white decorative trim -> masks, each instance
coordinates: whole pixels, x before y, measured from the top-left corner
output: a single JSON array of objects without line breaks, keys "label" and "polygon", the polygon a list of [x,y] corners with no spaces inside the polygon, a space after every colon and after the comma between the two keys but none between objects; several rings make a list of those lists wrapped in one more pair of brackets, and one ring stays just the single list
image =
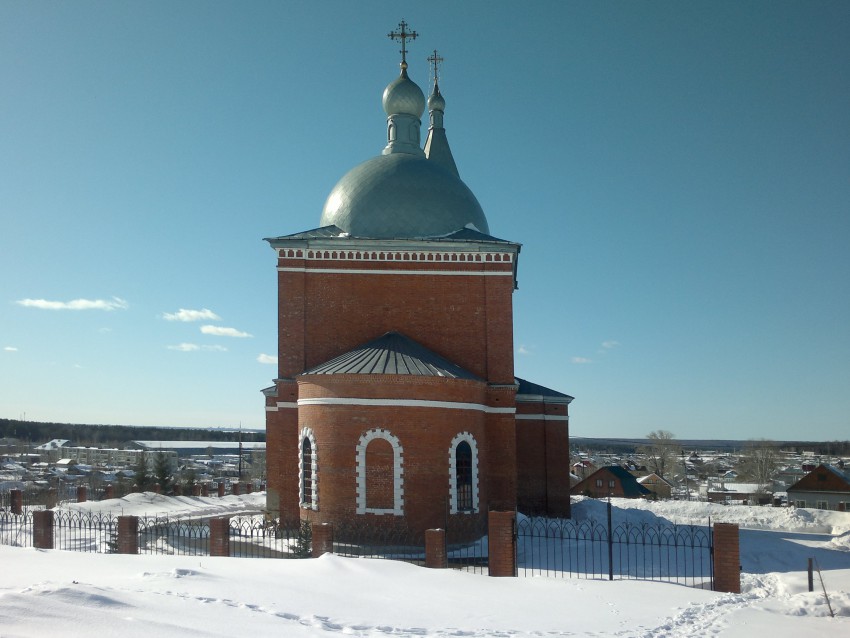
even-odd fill
[{"label": "white decorative trim", "polygon": [[285,267],[278,267],[277,272],[303,272],[327,274],[358,274],[381,275],[436,275],[443,276],[447,275],[454,276],[513,276],[513,270],[499,271],[480,271],[476,270],[464,271],[428,270],[398,270],[368,269],[345,269],[323,268]]},{"label": "white decorative trim", "polygon": [[[299,480],[298,483],[298,499],[301,507],[307,509],[318,511],[318,458],[315,434],[311,428],[302,428],[299,436],[298,453]],[[303,460],[303,442],[305,438],[309,440],[311,448],[311,503],[301,502],[301,496],[303,493],[304,475]]]},{"label": "white decorative trim", "polygon": [[516,411],[515,407],[495,407],[474,403],[454,402],[427,400],[403,399],[378,399],[335,397],[299,399],[298,406],[321,405],[366,406],[401,407],[422,407],[479,411],[487,413],[504,414],[514,414]]},{"label": "white decorative trim", "polygon": [[266,412],[275,412],[281,409],[297,409],[298,405],[297,402],[277,402],[275,406],[266,406]]},{"label": "white decorative trim", "polygon": [[560,415],[538,414],[516,414],[516,420],[533,420],[556,421],[569,421],[569,415]]},{"label": "white decorative trim", "polygon": [[514,252],[472,251],[465,252],[457,251],[379,250],[336,250],[300,249],[284,248],[277,248],[278,258],[301,259],[308,261],[362,261],[371,263],[380,262],[453,263],[514,263]]},{"label": "white decorative trim", "polygon": [[[479,513],[479,507],[478,453],[476,440],[470,432],[461,432],[453,438],[448,450],[449,458],[449,484],[450,506],[450,514],[467,513]],[[461,442],[467,442],[471,448],[472,456],[472,510],[458,511],[457,478],[456,449]]]},{"label": "white decorative trim", "polygon": [[[360,438],[356,448],[356,514],[364,514],[369,513],[383,515],[381,514],[403,515],[404,494],[403,483],[403,449],[397,437],[383,429],[373,429],[364,433]],[[391,444],[393,451],[393,508],[367,508],[366,488],[366,449],[369,443],[376,439],[383,439]]]}]

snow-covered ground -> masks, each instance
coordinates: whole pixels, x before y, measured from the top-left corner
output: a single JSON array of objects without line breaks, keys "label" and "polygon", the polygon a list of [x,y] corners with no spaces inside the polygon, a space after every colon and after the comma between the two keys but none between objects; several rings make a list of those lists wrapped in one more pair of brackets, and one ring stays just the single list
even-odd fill
[{"label": "snow-covered ground", "polygon": [[[0,546],[0,638],[18,637],[115,635],[165,638],[191,636],[323,636],[329,632],[358,636],[617,636],[622,638],[704,636],[752,637],[850,636],[850,513],[674,502],[654,503],[614,499],[616,520],[651,521],[659,518],[678,523],[731,522],[741,525],[742,595],[716,593],[678,585],[646,581],[543,578],[495,578],[449,570],[431,570],[397,562],[325,556],[316,560],[288,560],[86,554]],[[190,497],[175,499],[146,494],[102,503],[90,503],[74,507],[125,514],[220,515],[256,511],[265,495],[203,499]],[[817,559],[835,618],[831,617],[817,574],[814,593],[807,592],[807,557]],[[596,500],[578,500],[574,517],[603,518],[605,504]]]}]

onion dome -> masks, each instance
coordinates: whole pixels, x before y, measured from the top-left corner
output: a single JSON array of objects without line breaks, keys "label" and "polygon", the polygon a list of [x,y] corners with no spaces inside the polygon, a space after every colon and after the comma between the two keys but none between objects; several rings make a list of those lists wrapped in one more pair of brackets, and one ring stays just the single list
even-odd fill
[{"label": "onion dome", "polygon": [[406,70],[403,68],[401,74],[384,89],[382,103],[387,116],[398,115],[409,115],[420,119],[425,109],[425,97],[420,87],[408,77]]}]

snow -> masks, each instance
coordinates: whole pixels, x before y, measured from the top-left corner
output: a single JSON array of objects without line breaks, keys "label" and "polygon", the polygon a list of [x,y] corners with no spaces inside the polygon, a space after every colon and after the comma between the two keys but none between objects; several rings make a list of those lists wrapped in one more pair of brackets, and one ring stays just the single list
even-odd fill
[{"label": "snow", "polygon": [[[741,525],[742,594],[726,594],[652,581],[545,578],[496,578],[450,570],[431,570],[402,563],[327,555],[315,560],[247,559],[150,555],[124,556],[0,547],[0,637],[119,635],[167,638],[187,636],[326,636],[329,632],[357,636],[617,636],[622,638],[706,636],[740,637],[769,634],[771,638],[850,635],[850,514],[803,509],[715,505],[690,502],[651,502],[613,499],[615,520],[636,522],[662,520],[681,523],[730,522]],[[72,508],[128,514],[217,515],[246,513],[262,507],[264,494],[205,499],[194,497],[169,498],[147,493],[104,502],[76,505]],[[575,507],[575,518],[604,518],[605,502],[579,498]],[[831,618],[817,573],[814,593],[807,592],[807,559],[811,557],[818,563],[835,617]]]}]

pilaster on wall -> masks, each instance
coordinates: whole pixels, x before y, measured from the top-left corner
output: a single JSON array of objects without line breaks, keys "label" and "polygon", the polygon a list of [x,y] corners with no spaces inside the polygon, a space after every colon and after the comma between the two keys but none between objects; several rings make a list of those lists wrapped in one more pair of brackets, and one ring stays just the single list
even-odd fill
[{"label": "pilaster on wall", "polygon": [[513,336],[512,296],[514,288],[513,278],[497,277],[485,277],[486,320],[487,378],[488,382],[498,384],[514,384]]},{"label": "pilaster on wall", "polygon": [[[304,272],[278,270],[278,375],[281,379],[292,378],[304,370],[306,354],[305,345],[305,316],[306,302],[305,291],[306,285]],[[296,264],[303,268],[305,264],[304,260],[295,260]],[[282,264],[283,260],[279,259],[278,264]],[[294,262],[290,259],[288,263]]]},{"label": "pilaster on wall", "polygon": [[[516,423],[514,411],[488,413],[485,418],[486,438],[486,453],[480,461],[485,469],[487,482],[489,487],[489,508],[501,510],[515,510],[517,502],[517,465],[516,442]],[[487,386],[487,405],[497,407],[515,408],[514,400],[516,389],[515,385],[503,385],[499,386]]]},{"label": "pilaster on wall", "polygon": [[280,516],[281,521],[294,522],[299,520],[298,467],[298,430],[297,385],[293,379],[277,379],[275,392],[266,396],[266,468],[268,477],[266,507],[271,516]]}]

